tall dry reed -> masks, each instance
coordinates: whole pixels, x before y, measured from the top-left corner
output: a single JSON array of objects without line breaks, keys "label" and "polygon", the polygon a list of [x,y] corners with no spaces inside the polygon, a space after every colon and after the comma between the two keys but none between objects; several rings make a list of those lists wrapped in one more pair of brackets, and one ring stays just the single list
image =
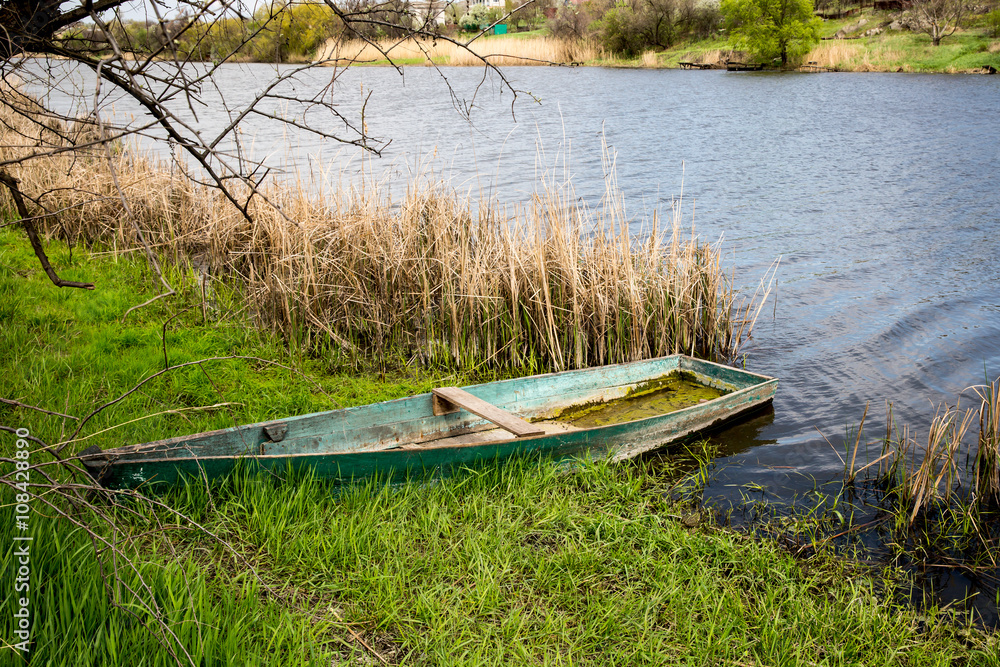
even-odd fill
[{"label": "tall dry reed", "polygon": [[406,63],[414,62],[443,64],[455,66],[474,66],[483,64],[481,58],[486,58],[491,64],[501,66],[588,62],[602,57],[603,53],[595,43],[585,40],[568,40],[552,37],[542,37],[527,39],[510,36],[482,38],[471,43],[467,49],[448,41],[408,38],[400,40],[383,40],[373,43],[360,40],[330,39],[317,52],[316,61],[334,64],[370,63],[386,61],[386,54],[395,61]]},{"label": "tall dry reed", "polygon": [[[46,220],[48,234],[122,252],[140,248],[137,229],[163,257],[180,264],[193,260],[210,266],[211,276],[244,294],[258,323],[283,333],[293,344],[327,350],[347,359],[494,369],[565,369],[628,361],[677,352],[712,358],[729,358],[747,335],[762,301],[751,298],[739,302],[720,264],[720,249],[684,236],[678,211],[663,231],[654,217],[644,237],[630,235],[620,194],[612,190],[601,208],[592,212],[576,204],[571,191],[548,184],[526,205],[509,210],[492,201],[470,201],[441,184],[414,186],[398,204],[374,188],[322,196],[304,185],[266,187],[267,198],[254,197],[248,206],[249,220],[216,191],[125,149],[109,158],[68,153],[28,161],[14,168],[23,190],[59,215]],[[0,158],[32,151],[31,142],[9,131],[0,140]],[[19,117],[3,119],[29,137],[34,130]],[[108,173],[112,167],[117,173],[118,190]]]},{"label": "tall dry reed", "polygon": [[871,72],[897,71],[900,67],[905,68],[909,66],[905,61],[903,53],[884,44],[868,44],[855,41],[828,40],[820,43],[807,54],[804,61],[823,68],[846,71]]},{"label": "tall dry reed", "polygon": [[974,488],[980,497],[995,505],[1000,505],[1000,378],[989,384],[975,388],[982,402],[980,410],[980,429],[977,443],[978,447],[975,464]]},{"label": "tall dry reed", "polygon": [[716,65],[720,67],[724,66],[728,61],[747,62],[751,59],[750,55],[747,51],[728,49],[712,49],[701,52],[687,52],[680,57],[681,61]]}]

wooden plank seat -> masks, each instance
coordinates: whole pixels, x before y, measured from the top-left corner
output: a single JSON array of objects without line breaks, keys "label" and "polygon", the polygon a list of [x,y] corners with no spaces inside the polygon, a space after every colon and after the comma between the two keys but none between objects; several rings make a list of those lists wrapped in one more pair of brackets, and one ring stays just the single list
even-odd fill
[{"label": "wooden plank seat", "polygon": [[432,407],[434,415],[441,415],[450,413],[462,408],[487,420],[512,433],[517,437],[523,437],[545,434],[544,429],[532,424],[513,414],[481,399],[457,387],[443,387],[433,389]]}]

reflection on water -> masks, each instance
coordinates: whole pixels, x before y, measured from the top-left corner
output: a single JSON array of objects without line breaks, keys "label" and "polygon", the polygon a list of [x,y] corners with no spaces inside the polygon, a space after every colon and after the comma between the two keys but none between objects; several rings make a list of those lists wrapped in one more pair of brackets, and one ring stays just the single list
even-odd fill
[{"label": "reflection on water", "polygon": [[765,408],[746,417],[741,417],[735,424],[724,429],[709,434],[709,439],[712,449],[720,460],[724,460],[746,452],[763,444],[776,445],[776,440],[766,438],[764,434],[773,423],[775,418],[774,404],[768,404]]}]

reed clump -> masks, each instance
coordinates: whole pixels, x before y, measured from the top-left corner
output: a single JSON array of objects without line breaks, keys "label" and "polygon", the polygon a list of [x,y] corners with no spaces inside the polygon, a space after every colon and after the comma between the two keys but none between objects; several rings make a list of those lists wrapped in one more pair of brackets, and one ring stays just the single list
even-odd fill
[{"label": "reed clump", "polygon": [[[339,363],[414,364],[484,370],[558,370],[622,362],[679,352],[715,359],[731,358],[748,334],[762,300],[739,298],[720,264],[720,248],[685,237],[678,208],[664,230],[654,216],[641,237],[630,233],[620,196],[612,187],[603,206],[593,211],[576,204],[571,189],[544,182],[529,204],[510,209],[492,200],[474,201],[441,184],[414,185],[398,203],[374,187],[322,194],[302,183],[295,187],[264,186],[262,197],[234,190],[248,204],[246,217],[219,193],[132,151],[63,153],[24,162],[15,169],[23,190],[58,215],[44,220],[48,235],[128,253],[143,247],[139,234],[161,255],[179,265],[196,264],[244,295],[258,325],[280,332],[297,348],[319,351]],[[21,129],[0,138],[0,156],[10,157],[32,151],[31,126],[19,117],[9,117],[5,125]]]},{"label": "reed clump", "polygon": [[689,51],[682,54],[679,61],[717,65],[722,68],[728,61],[747,62],[751,60],[750,54],[746,51],[721,48],[715,48],[702,51]]},{"label": "reed clump", "polygon": [[[874,532],[879,549],[886,549],[898,561],[925,568],[929,565],[969,574],[995,593],[1000,559],[1000,484],[1000,380],[973,388],[979,400],[979,408],[941,407],[928,428],[925,445],[918,442],[907,425],[898,427],[889,405],[887,410],[886,427],[878,457],[856,468],[862,443],[861,430],[845,465],[845,490],[838,497],[850,511],[851,521],[822,542],[852,534],[871,545],[871,538],[861,535]],[[972,436],[978,416],[979,436]]]},{"label": "reed clump", "polygon": [[605,55],[599,45],[589,40],[572,40],[550,37],[521,38],[513,36],[501,37],[480,38],[464,48],[450,41],[409,37],[405,39],[376,41],[352,40],[337,38],[328,40],[317,52],[315,61],[338,65],[373,63],[384,63],[389,58],[402,64],[444,64],[454,66],[482,66],[484,59],[496,66],[562,64],[590,62],[601,58]]},{"label": "reed clump", "polygon": [[[982,510],[997,510],[1000,490],[1000,383],[999,379],[991,383],[973,388],[980,401],[979,408],[941,407],[928,428],[926,444],[920,446],[907,425],[897,427],[890,404],[887,410],[886,433],[881,442],[881,450],[878,458],[857,470],[853,469],[861,439],[859,435],[845,474],[845,481],[851,485],[863,472],[868,481],[873,482],[895,501],[910,526],[920,518],[947,507]],[[978,416],[979,432],[973,446],[965,442]]]},{"label": "reed clump", "polygon": [[882,43],[847,43],[837,40],[830,40],[819,43],[803,60],[822,68],[862,72],[885,72],[908,68],[904,54],[899,50]]},{"label": "reed clump", "polygon": [[[764,489],[750,484],[740,511],[756,533],[778,538],[799,555],[820,553],[830,546],[839,553],[869,561],[874,559],[913,575],[909,600],[922,597],[925,605],[953,604],[979,623],[996,627],[1000,596],[1000,391],[1000,379],[974,388],[979,408],[940,407],[923,437],[918,438],[911,427],[897,424],[891,404],[887,405],[885,434],[877,440],[867,442],[863,431],[868,412],[867,406],[856,431],[850,434],[842,459],[845,477],[818,487],[788,505],[757,499],[753,492]],[[978,416],[979,434],[974,433]]]}]

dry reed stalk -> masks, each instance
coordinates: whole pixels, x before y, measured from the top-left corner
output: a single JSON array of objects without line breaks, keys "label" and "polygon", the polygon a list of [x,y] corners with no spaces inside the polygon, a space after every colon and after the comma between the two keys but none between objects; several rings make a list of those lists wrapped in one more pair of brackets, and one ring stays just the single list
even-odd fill
[{"label": "dry reed stalk", "polygon": [[[623,203],[612,174],[603,207],[592,211],[578,205],[571,189],[544,185],[529,205],[506,210],[493,201],[471,202],[440,184],[411,188],[397,207],[374,186],[320,197],[305,187],[271,187],[249,202],[250,222],[218,193],[132,152],[120,149],[112,157],[122,194],[111,185],[108,160],[67,153],[21,164],[16,177],[50,210],[60,210],[58,222],[47,220],[47,234],[126,251],[139,247],[138,229],[162,256],[184,263],[195,257],[210,266],[211,275],[245,294],[258,324],[281,332],[293,344],[314,349],[327,346],[356,360],[412,362],[464,368],[575,368],[637,360],[681,351],[708,358],[731,358],[747,336],[765,293],[737,303],[737,296],[721,268],[720,249],[682,236],[679,206],[667,231],[662,233],[655,218],[644,243],[629,234]],[[0,158],[31,151],[31,142],[9,131],[0,136]],[[23,121],[7,117],[8,126]]]},{"label": "dry reed stalk", "polygon": [[[923,459],[914,474],[907,480],[913,500],[910,522],[914,521],[922,508],[934,500],[950,501],[959,477],[959,470],[956,460],[962,441],[972,421],[973,411],[969,409],[963,413],[956,408],[939,412],[932,421],[928,434],[928,440]],[[944,481],[944,491],[940,490]]]},{"label": "dry reed stalk", "polygon": [[472,42],[466,50],[451,42],[409,38],[402,40],[382,40],[374,43],[361,40],[349,40],[333,39],[327,41],[317,54],[317,61],[338,64],[374,62],[384,62],[387,55],[393,60],[403,62],[415,60],[428,64],[435,63],[456,66],[475,66],[483,64],[481,58],[487,58],[491,64],[501,66],[584,62],[599,59],[603,53],[595,43],[585,40],[567,40],[551,37],[542,37],[526,39],[510,36],[502,37],[482,38]]},{"label": "dry reed stalk", "polygon": [[[723,51],[718,49],[713,49],[705,52],[699,55],[695,61],[701,63],[718,63],[723,62],[722,57]],[[684,61],[691,60],[686,55],[683,59]]]},{"label": "dry reed stalk", "polygon": [[981,400],[980,415],[980,427],[978,439],[978,449],[975,462],[974,488],[981,499],[995,505],[1000,503],[1000,378],[992,383],[975,389]]},{"label": "dry reed stalk", "polygon": [[[886,402],[886,432],[882,442],[882,446],[878,460],[877,482],[888,488],[896,478],[899,470],[900,463],[905,460],[900,457],[898,448],[892,447],[896,433],[896,427],[894,419],[892,403]],[[900,441],[900,437],[895,439],[896,443]],[[902,440],[906,440],[905,436]]]}]

